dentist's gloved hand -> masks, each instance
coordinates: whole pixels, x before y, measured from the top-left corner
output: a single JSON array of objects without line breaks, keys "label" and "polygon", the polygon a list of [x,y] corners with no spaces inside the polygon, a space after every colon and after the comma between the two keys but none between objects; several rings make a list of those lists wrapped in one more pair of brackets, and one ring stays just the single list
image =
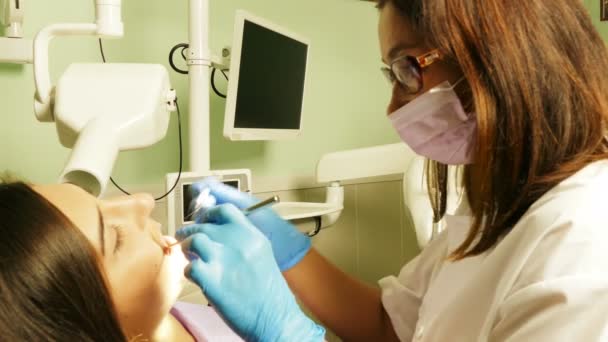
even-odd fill
[{"label": "dentist's gloved hand", "polygon": [[[310,237],[298,231],[296,227],[287,221],[282,219],[271,207],[258,209],[247,216],[254,226],[260,230],[270,241],[275,259],[281,271],[288,270],[297,264],[307,253],[311,247]],[[208,178],[203,181],[192,185],[193,190],[200,192],[209,188],[210,194],[214,196],[218,204],[230,203],[241,209],[245,209],[259,202],[259,200],[249,194],[239,191],[212,178]],[[196,219],[198,223],[204,223],[204,216]]]},{"label": "dentist's gloved hand", "polygon": [[197,224],[183,228],[177,233],[180,238],[189,237],[181,244],[185,253],[193,253],[200,257],[191,262],[185,272],[186,276],[198,285],[215,308],[228,324],[246,341],[323,341],[325,332],[324,328],[316,324],[302,312],[275,262],[269,242],[249,221],[240,210],[229,203],[209,209],[205,215],[207,224]]}]

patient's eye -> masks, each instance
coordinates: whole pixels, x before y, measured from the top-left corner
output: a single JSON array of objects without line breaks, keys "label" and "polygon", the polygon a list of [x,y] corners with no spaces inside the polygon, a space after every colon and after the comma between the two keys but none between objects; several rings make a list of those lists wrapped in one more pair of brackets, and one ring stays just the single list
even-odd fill
[{"label": "patient's eye", "polygon": [[123,227],[119,225],[111,225],[112,229],[114,229],[116,233],[116,237],[114,249],[114,253],[115,253],[120,250],[121,247],[123,246],[124,240],[126,233],[124,227]]}]

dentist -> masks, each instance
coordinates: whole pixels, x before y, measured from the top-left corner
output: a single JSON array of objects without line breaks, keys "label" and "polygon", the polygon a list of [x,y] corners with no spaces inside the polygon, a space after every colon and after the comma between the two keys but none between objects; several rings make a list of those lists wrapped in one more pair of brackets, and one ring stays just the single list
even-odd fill
[{"label": "dentist", "polygon": [[[310,239],[267,208],[246,217],[239,211],[257,200],[211,180],[203,183],[221,204],[202,216],[201,223],[182,229],[178,234],[186,251],[199,255],[186,270],[186,275],[195,282],[235,331],[248,341],[323,341],[325,329],[308,318],[298,306],[295,296],[328,328],[346,341],[608,341],[608,149],[606,130],[608,126],[608,52],[580,0],[379,0],[379,39],[385,74],[393,87],[387,116],[404,142],[429,161],[427,177],[436,220],[445,217],[446,229],[396,275],[379,280],[379,288],[369,287],[343,273],[311,248]],[[445,214],[447,165],[460,165],[465,196],[455,216]]]}]

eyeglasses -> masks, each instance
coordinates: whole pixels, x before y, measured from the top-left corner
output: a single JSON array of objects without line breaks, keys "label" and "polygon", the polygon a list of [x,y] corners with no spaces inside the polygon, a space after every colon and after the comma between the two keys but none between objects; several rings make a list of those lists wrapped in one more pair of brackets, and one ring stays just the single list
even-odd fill
[{"label": "eyeglasses", "polygon": [[381,70],[390,83],[398,82],[407,94],[416,94],[420,92],[423,87],[422,70],[432,64],[440,58],[439,50],[435,49],[417,57],[407,55],[399,57],[390,62],[389,67],[382,67]]}]

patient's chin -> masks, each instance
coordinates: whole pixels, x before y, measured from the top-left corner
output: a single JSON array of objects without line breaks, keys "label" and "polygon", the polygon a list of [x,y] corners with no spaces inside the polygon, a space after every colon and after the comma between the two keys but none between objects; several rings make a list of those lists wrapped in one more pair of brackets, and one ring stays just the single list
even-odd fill
[{"label": "patient's chin", "polygon": [[[167,298],[173,303],[176,301],[187,281],[184,275],[184,268],[188,265],[188,261],[181,249],[181,245],[174,245],[169,253],[165,253],[163,267],[163,276],[165,281]],[[175,242],[175,239],[171,237],[164,237],[167,242],[171,243]]]}]

